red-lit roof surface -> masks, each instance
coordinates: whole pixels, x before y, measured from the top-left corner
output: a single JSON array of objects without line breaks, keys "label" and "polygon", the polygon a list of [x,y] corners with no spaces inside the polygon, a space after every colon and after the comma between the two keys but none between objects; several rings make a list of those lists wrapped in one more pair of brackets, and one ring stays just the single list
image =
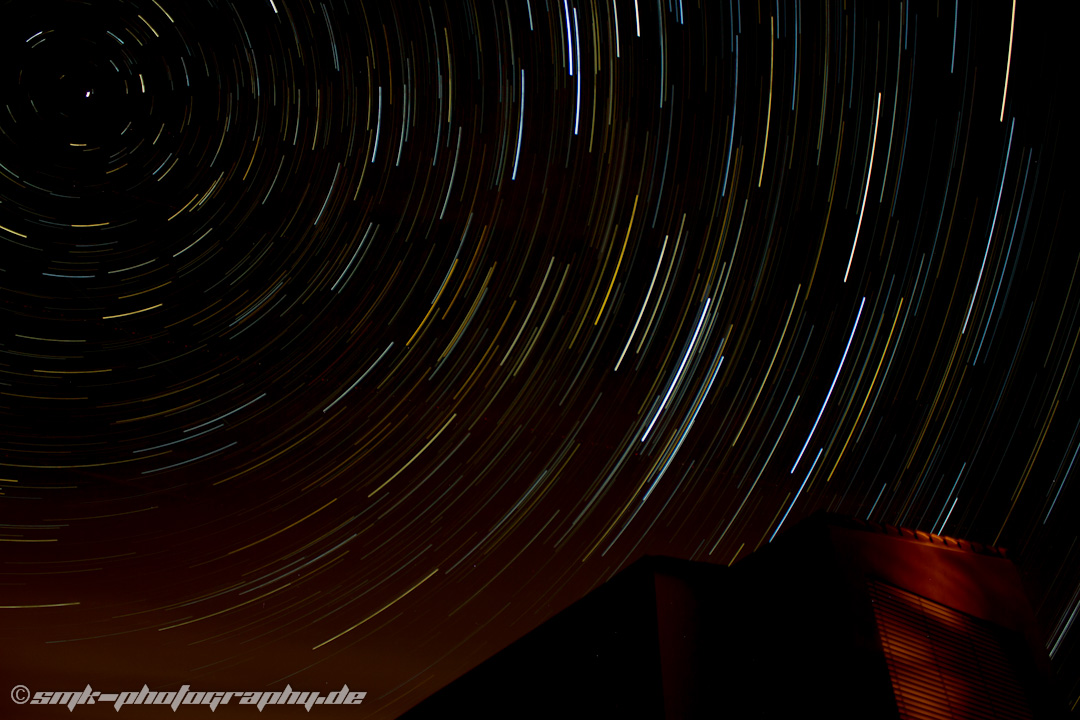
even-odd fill
[{"label": "red-lit roof surface", "polygon": [[957,610],[882,582],[870,581],[869,586],[875,618],[901,720],[1021,719],[1034,717],[996,630],[989,624]]}]

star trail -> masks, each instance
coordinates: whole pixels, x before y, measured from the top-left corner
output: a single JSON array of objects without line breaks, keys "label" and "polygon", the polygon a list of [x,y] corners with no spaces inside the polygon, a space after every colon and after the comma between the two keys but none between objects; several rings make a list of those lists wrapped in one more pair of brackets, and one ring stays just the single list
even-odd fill
[{"label": "star trail", "polygon": [[1068,104],[1076,76],[1062,19],[1046,9],[1005,1],[519,0],[378,3],[335,0],[51,0],[0,4],[0,636],[8,685],[254,689],[365,689],[362,717],[394,717],[647,552],[729,565],[818,509],[1006,547],[1022,570],[1069,707],[1080,702],[1077,458],[1080,453],[1080,253],[1065,191],[1076,162]]}]

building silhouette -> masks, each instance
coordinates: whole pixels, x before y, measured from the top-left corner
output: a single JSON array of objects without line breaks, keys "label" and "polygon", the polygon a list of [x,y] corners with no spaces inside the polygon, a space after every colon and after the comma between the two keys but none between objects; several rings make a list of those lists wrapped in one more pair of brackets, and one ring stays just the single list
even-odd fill
[{"label": "building silhouette", "polygon": [[916,719],[929,718],[1064,718],[1064,704],[1052,687],[1048,656],[1016,568],[1001,550],[965,541],[818,513],[732,567],[647,556],[414,707],[402,717],[408,720],[454,717],[487,718],[789,718],[803,717]]}]

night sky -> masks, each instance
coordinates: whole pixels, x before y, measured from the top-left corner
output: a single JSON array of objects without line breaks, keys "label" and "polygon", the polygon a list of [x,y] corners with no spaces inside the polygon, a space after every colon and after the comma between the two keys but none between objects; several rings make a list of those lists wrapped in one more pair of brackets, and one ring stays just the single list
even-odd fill
[{"label": "night sky", "polygon": [[[728,565],[817,509],[1004,546],[1020,566],[1069,706],[1080,698],[1080,547],[1080,405],[1080,255],[1071,197],[1076,69],[1063,19],[1038,3],[694,0],[519,0],[419,3],[277,0],[13,0],[0,5],[0,695],[7,718],[12,684],[43,690],[202,689],[368,691],[359,717],[392,718],[648,552]],[[22,707],[29,717],[55,717],[63,709]]]}]

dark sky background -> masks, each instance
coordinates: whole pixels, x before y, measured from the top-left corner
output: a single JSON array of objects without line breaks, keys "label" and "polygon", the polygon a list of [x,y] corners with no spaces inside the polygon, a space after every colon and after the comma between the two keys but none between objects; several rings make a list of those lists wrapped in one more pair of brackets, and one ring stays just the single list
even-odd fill
[{"label": "dark sky background", "polygon": [[[1080,260],[1072,201],[1075,69],[1062,19],[1036,3],[549,0],[416,3],[185,0],[19,1],[0,4],[0,670],[7,718],[10,685],[46,690],[198,689],[368,691],[358,717],[390,719],[648,552],[728,565],[818,508],[1004,547],[1020,565],[1069,706],[1080,700],[1078,517]],[[28,718],[67,710],[22,707]]]}]

